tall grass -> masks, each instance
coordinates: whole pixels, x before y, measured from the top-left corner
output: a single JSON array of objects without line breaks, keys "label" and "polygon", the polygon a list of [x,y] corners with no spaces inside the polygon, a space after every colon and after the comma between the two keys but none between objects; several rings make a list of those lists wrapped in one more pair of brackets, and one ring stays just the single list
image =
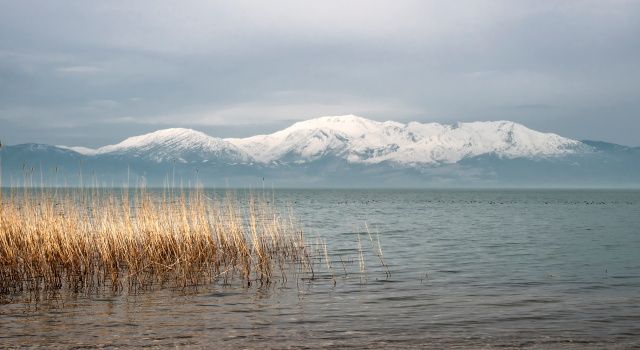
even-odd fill
[{"label": "tall grass", "polygon": [[0,296],[26,292],[35,293],[64,291],[89,292],[105,289],[137,291],[157,286],[188,287],[219,280],[225,283],[237,279],[249,285],[256,282],[266,283],[283,274],[287,266],[309,266],[309,254],[302,231],[289,215],[281,215],[271,200],[253,196],[241,204],[233,195],[217,199],[208,197],[203,190],[151,192],[143,189],[135,190],[107,191],[96,189],[59,190],[13,190],[0,199]]}]

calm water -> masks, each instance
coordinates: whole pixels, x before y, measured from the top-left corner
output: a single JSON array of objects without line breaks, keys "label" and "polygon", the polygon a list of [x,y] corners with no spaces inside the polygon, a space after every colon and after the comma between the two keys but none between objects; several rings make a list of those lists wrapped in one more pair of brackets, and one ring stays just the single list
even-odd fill
[{"label": "calm water", "polygon": [[[279,202],[292,204],[311,241],[316,237],[327,239],[337,283],[335,287],[325,267],[314,281],[290,279],[288,283],[257,287],[211,285],[189,295],[165,289],[132,297],[108,296],[51,301],[36,307],[17,304],[0,305],[0,347],[42,346],[63,348],[105,346],[121,347],[302,348],[522,348],[631,348],[640,346],[640,191],[406,191],[284,190],[274,193]],[[391,275],[386,275],[373,251],[364,225],[368,226],[375,242],[379,238]],[[356,250],[358,235],[365,250],[366,276],[359,276]]]}]

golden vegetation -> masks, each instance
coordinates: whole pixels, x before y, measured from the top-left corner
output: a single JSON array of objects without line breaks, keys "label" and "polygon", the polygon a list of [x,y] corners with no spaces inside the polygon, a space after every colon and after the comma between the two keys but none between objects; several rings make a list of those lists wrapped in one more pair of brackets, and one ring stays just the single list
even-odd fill
[{"label": "golden vegetation", "polygon": [[220,280],[226,283],[230,279],[239,279],[248,284],[257,281],[266,283],[275,278],[285,278],[284,272],[288,266],[296,266],[312,272],[311,261],[302,231],[296,225],[290,215],[280,215],[273,203],[265,199],[250,198],[241,204],[231,194],[218,199],[208,197],[203,190],[192,190],[174,195],[173,192],[152,192],[141,190],[102,191],[94,189],[32,191],[25,189],[0,197],[0,296],[27,292],[35,294],[65,290],[76,292],[89,292],[104,289],[136,291],[157,286],[188,287]]}]

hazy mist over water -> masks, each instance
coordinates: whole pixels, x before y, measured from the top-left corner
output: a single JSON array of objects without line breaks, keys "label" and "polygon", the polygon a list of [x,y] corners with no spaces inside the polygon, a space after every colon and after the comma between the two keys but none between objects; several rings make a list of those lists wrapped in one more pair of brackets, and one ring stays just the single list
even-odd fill
[{"label": "hazy mist over water", "polygon": [[[315,281],[294,279],[266,286],[209,285],[185,296],[181,291],[159,290],[130,297],[103,295],[92,298],[79,297],[61,302],[46,302],[36,307],[17,304],[0,305],[0,346],[57,346],[62,347],[107,345],[121,347],[155,346],[160,347],[190,346],[224,348],[251,347],[274,348],[317,348],[335,346],[343,348],[439,348],[448,347],[469,348],[490,347],[513,348],[629,348],[640,345],[640,320],[640,191],[610,190],[275,190],[271,195],[283,206],[290,205],[305,229],[307,240],[314,243],[314,237],[326,239],[336,278],[335,287],[327,270],[320,267]],[[358,234],[367,253],[365,280],[352,272],[358,267],[348,263],[346,277],[339,262],[355,259]],[[364,225],[380,243],[391,274],[387,276],[370,249],[370,240]],[[222,190],[209,196],[225,196]],[[241,199],[247,192],[236,192]]]}]

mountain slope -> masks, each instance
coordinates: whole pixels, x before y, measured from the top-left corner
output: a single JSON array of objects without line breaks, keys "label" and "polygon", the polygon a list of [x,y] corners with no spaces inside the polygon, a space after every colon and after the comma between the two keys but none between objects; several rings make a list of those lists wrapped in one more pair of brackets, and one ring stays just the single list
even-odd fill
[{"label": "mountain slope", "polygon": [[191,129],[167,129],[129,138],[117,144],[94,149],[36,144],[5,146],[0,151],[3,185],[25,185],[34,184],[75,186],[88,183],[103,186],[143,183],[154,187],[171,184],[188,186],[196,182],[215,187],[236,186],[262,186],[266,183],[278,187],[502,187],[506,186],[549,187],[640,187],[640,149],[595,141],[577,141],[549,133],[542,133],[508,121],[461,123],[454,124],[378,122],[355,116],[319,117],[300,122],[275,133],[244,138],[219,139]]},{"label": "mountain slope", "polygon": [[175,161],[183,163],[204,162],[213,161],[231,163],[249,163],[253,161],[252,157],[237,147],[222,139],[209,136],[201,132],[190,129],[178,128],[170,128],[139,136],[131,137],[117,144],[105,146],[94,150],[82,147],[64,147],[87,156],[102,156],[106,155],[136,157],[157,162],[170,161]]},{"label": "mountain slope", "polygon": [[491,153],[508,158],[551,156],[568,154],[589,150],[590,147],[580,142],[553,134],[537,132],[516,123],[506,121],[463,123],[448,125],[433,123],[424,124],[415,122],[404,124],[392,121],[378,122],[355,116],[323,117],[296,123],[290,127],[269,135],[260,135],[242,139],[234,138],[226,140],[248,153],[257,160],[265,163],[276,162],[284,162],[303,163],[317,160],[328,155],[345,159],[353,163],[377,164],[383,162],[390,162],[403,165],[420,164],[455,163],[465,158]]}]

